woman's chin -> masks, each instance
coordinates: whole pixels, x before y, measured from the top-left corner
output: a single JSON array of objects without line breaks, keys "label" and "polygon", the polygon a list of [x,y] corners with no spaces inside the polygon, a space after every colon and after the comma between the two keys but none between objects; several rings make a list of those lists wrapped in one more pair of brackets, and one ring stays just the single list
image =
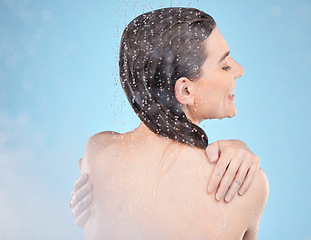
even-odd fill
[{"label": "woman's chin", "polygon": [[234,114],[227,117],[230,118],[231,118],[235,116],[236,114],[237,113]]},{"label": "woman's chin", "polygon": [[237,113],[237,109],[235,108],[234,112],[227,117],[230,118],[234,117]]},{"label": "woman's chin", "polygon": [[231,113],[224,116],[217,117],[217,119],[230,118],[234,117],[237,113],[237,112],[236,108],[235,111]]},{"label": "woman's chin", "polygon": [[231,114],[229,118],[231,118],[235,116],[236,116],[237,112],[237,109],[235,109],[234,113],[232,115]]},{"label": "woman's chin", "polygon": [[231,111],[221,112],[215,113],[205,117],[204,119],[218,119],[220,120],[224,118],[230,118],[234,117],[237,113],[237,110],[234,106],[234,109],[229,110]]}]

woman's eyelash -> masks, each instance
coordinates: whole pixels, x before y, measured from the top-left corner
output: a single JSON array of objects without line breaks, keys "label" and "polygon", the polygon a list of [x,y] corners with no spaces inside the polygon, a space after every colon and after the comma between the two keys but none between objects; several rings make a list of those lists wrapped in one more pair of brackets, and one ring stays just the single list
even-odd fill
[{"label": "woman's eyelash", "polygon": [[231,69],[231,66],[227,66],[223,67],[223,70],[228,71]]}]

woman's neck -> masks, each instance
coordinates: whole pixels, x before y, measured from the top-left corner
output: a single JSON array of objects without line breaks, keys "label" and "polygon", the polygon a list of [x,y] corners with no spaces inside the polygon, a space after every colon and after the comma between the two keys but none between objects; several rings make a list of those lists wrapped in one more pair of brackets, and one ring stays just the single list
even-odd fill
[{"label": "woman's neck", "polygon": [[173,141],[173,140],[166,138],[160,135],[153,132],[142,122],[141,122],[137,128],[130,132],[134,138],[138,139],[139,138],[149,139],[150,140],[155,141],[158,143],[162,142],[163,143],[167,143]]}]

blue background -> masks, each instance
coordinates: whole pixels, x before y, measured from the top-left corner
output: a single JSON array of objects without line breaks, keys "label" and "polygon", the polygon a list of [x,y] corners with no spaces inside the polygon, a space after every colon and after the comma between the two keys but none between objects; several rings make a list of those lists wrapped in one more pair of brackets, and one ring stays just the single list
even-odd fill
[{"label": "blue background", "polygon": [[[86,142],[91,135],[100,131],[113,130],[122,132],[132,130],[140,122],[131,109],[118,83],[117,55],[120,36],[126,24],[136,16],[144,11],[171,5],[171,1],[154,2],[148,1],[114,1],[58,0],[52,1],[18,0],[0,0],[0,239],[32,239],[83,239],[83,231],[75,226],[67,205],[74,180],[79,176],[77,160],[82,156]],[[182,1],[174,0],[172,5],[196,7],[212,15],[215,19],[231,50],[231,55],[245,68],[245,75],[238,80],[235,94],[238,113],[233,119],[203,121],[201,125],[207,133],[211,142],[222,139],[239,139],[247,143],[251,150],[261,158],[261,166],[267,174],[270,185],[270,196],[261,223],[259,239],[290,240],[311,240],[310,216],[311,212],[310,171],[311,99],[310,95],[311,85],[310,71],[311,65],[311,1],[304,0],[248,1],[244,0],[228,1]]]}]

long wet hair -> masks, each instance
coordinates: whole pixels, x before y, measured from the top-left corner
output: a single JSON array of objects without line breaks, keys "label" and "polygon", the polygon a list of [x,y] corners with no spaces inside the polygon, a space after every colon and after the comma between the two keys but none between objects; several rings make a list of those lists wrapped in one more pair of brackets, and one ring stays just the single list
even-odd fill
[{"label": "long wet hair", "polygon": [[121,38],[119,62],[121,84],[134,111],[148,128],[153,132],[160,135],[186,144],[204,149],[208,146],[208,139],[206,134],[200,127],[188,120],[180,104],[176,99],[174,89],[176,81],[182,76],[194,81],[200,77],[200,70],[207,56],[203,46],[203,41],[208,38],[212,31],[216,26],[214,19],[209,15],[197,9],[176,7],[178,8],[164,8],[145,13],[137,17],[128,24],[123,33]]}]

